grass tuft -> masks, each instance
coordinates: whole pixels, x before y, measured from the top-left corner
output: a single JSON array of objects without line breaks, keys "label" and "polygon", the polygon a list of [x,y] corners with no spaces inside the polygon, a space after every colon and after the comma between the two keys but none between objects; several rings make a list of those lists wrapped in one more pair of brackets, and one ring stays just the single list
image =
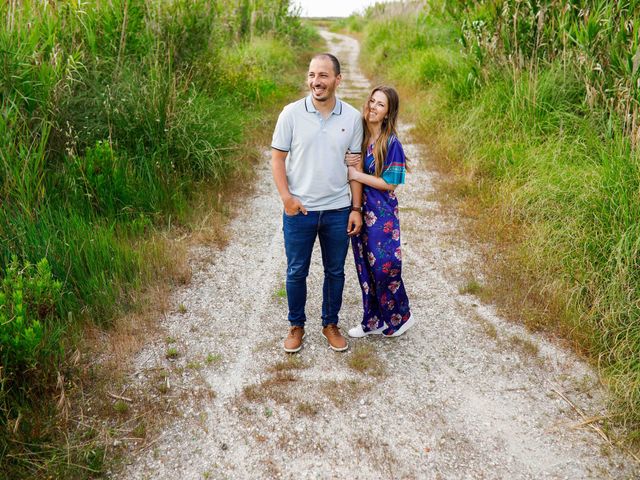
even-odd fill
[{"label": "grass tuft", "polygon": [[169,348],[168,348],[165,354],[165,358],[170,359],[174,359],[178,358],[180,354],[179,353],[178,349],[175,347],[171,347]]},{"label": "grass tuft", "polygon": [[269,369],[269,371],[274,372],[284,372],[294,370],[298,370],[308,368],[308,364],[307,364],[298,356],[287,356],[286,360],[278,362],[273,365]]},{"label": "grass tuft", "polygon": [[347,363],[350,368],[358,372],[376,377],[380,377],[386,374],[386,370],[384,364],[380,358],[377,349],[368,344],[358,344],[350,353],[347,360]]},{"label": "grass tuft", "polygon": [[129,412],[129,406],[125,401],[119,400],[114,403],[113,407],[114,411],[121,415],[125,414]]},{"label": "grass tuft", "polygon": [[508,342],[512,347],[516,349],[520,352],[526,357],[537,357],[539,353],[539,347],[534,342],[519,335],[513,335],[509,337]]},{"label": "grass tuft", "polygon": [[222,355],[220,354],[215,354],[209,353],[206,358],[205,360],[208,365],[217,364],[221,362],[222,360]]},{"label": "grass tuft", "polygon": [[279,372],[258,384],[247,385],[243,389],[243,395],[246,400],[257,403],[266,401],[268,398],[279,404],[290,403],[290,397],[288,393],[288,388],[299,379],[291,373],[286,371],[284,372]]},{"label": "grass tuft", "polygon": [[308,402],[300,402],[296,407],[296,412],[302,415],[306,416],[310,416],[312,417],[317,415],[319,411],[318,406],[312,403]]},{"label": "grass tuft", "polygon": [[460,294],[465,295],[470,294],[468,295],[473,295],[477,296],[483,291],[483,287],[481,283],[475,278],[471,278],[458,288]]}]

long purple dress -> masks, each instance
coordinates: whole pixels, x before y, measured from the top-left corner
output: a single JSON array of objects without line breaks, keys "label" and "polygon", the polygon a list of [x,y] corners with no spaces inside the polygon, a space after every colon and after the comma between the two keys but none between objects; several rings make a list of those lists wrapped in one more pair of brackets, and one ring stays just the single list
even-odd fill
[{"label": "long purple dress", "polygon": [[[393,191],[381,190],[364,185],[363,192],[363,209],[364,223],[360,234],[352,238],[352,245],[358,277],[363,297],[363,311],[362,328],[366,332],[386,326],[383,335],[390,335],[397,331],[411,316],[409,302],[401,275],[402,262],[399,217],[397,197]],[[406,161],[402,145],[396,137],[392,136],[390,140],[382,174],[382,178],[388,183],[397,185],[404,183]],[[364,173],[375,174],[375,164],[371,145],[367,150],[364,165]]]}]

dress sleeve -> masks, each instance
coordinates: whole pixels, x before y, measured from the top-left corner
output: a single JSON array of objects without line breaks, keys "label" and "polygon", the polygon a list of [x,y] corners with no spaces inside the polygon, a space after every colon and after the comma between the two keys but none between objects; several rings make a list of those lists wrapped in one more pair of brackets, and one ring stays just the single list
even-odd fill
[{"label": "dress sleeve", "polygon": [[390,143],[385,161],[385,167],[381,176],[389,184],[394,185],[405,184],[406,162],[406,158],[400,141],[394,137]]}]

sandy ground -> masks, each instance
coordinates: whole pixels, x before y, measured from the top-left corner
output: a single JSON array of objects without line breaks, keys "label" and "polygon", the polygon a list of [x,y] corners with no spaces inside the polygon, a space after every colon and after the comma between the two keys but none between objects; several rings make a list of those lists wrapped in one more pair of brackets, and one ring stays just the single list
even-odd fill
[{"label": "sandy ground", "polygon": [[[604,413],[604,394],[593,371],[571,353],[498,317],[492,307],[471,296],[458,293],[465,270],[479,260],[460,237],[458,220],[441,210],[432,184],[437,175],[415,162],[407,184],[398,190],[401,212],[405,281],[418,324],[402,337],[351,340],[348,353],[331,352],[321,334],[320,308],[322,273],[319,248],[315,251],[309,280],[308,321],[306,343],[299,355],[287,356],[281,346],[287,331],[286,302],[282,297],[285,263],[281,226],[281,205],[271,178],[267,151],[253,191],[230,226],[231,242],[222,252],[204,246],[191,251],[194,273],[191,284],[175,292],[171,300],[174,311],[161,322],[174,343],[149,344],[137,359],[131,387],[148,385],[160,369],[167,372],[167,390],[182,392],[174,401],[177,414],[165,420],[165,431],[142,448],[133,448],[119,471],[110,473],[110,478],[129,479],[553,479],[617,479],[638,477],[637,464],[586,425],[561,394],[590,416]],[[325,33],[331,49],[344,62],[344,82],[339,95],[362,104],[369,83],[357,68],[358,42],[347,37]],[[341,323],[344,329],[357,325],[361,314],[360,296],[350,251],[347,261],[347,277]],[[429,153],[410,140],[410,125],[403,124],[400,136],[410,159],[424,158]],[[172,360],[166,358],[167,348],[175,348],[179,356]],[[356,359],[364,372],[353,368]]]}]

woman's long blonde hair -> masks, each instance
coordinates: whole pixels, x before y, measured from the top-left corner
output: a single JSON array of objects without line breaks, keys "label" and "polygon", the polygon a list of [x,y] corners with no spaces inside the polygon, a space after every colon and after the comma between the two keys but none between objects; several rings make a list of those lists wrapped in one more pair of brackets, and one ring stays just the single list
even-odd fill
[{"label": "woman's long blonde hair", "polygon": [[372,97],[376,92],[380,91],[386,96],[388,105],[388,111],[381,125],[381,132],[373,148],[373,152],[375,164],[375,177],[381,177],[390,139],[392,135],[397,135],[396,128],[399,105],[399,98],[398,94],[394,88],[389,86],[381,85],[374,88],[370,93],[363,108],[363,126],[364,134],[362,148],[363,156],[365,156],[370,142],[371,135],[368,126],[369,103]]}]

